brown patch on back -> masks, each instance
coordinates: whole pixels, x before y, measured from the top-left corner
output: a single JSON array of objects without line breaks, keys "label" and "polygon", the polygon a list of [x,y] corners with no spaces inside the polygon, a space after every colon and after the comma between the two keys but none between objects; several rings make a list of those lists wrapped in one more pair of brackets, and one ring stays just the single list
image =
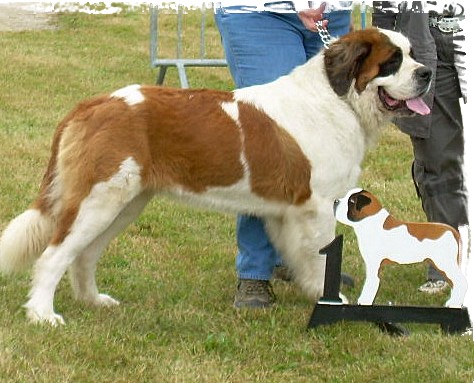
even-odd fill
[{"label": "brown patch on back", "polygon": [[52,148],[52,156],[42,183],[40,195],[34,206],[44,213],[52,215],[53,205],[58,206],[58,201],[54,201],[54,188],[61,184],[59,195],[61,210],[57,219],[58,228],[51,243],[57,244],[63,241],[76,217],[81,203],[88,195],[95,184],[107,180],[115,174],[124,160],[131,157],[142,167],[142,187],[158,190],[177,185],[194,192],[201,192],[212,186],[228,186],[240,180],[244,173],[240,158],[242,148],[239,129],[236,124],[221,108],[221,102],[234,100],[231,93],[207,90],[184,90],[155,87],[141,87],[141,91],[145,98],[143,102],[129,106],[123,99],[106,95],[82,102],[60,123],[54,137]]},{"label": "brown patch on back", "polygon": [[429,239],[434,240],[438,239],[447,232],[451,232],[458,242],[460,237],[458,231],[448,225],[440,223],[427,222],[425,223],[408,223],[397,220],[392,216],[389,216],[385,222],[383,228],[389,230],[401,226],[406,226],[408,231],[411,235],[419,240]]},{"label": "brown patch on back", "polygon": [[396,220],[393,216],[389,215],[385,221],[383,227],[383,229],[388,230],[395,228],[402,225],[403,223],[403,222]]},{"label": "brown patch on back", "polygon": [[149,158],[143,174],[145,183],[156,189],[160,189],[177,184],[192,192],[203,192],[210,187],[229,186],[239,181],[245,173],[240,158],[242,149],[240,129],[228,114],[223,111],[221,103],[234,101],[232,93],[212,90],[182,90],[151,87],[143,87],[142,92],[146,98],[145,103],[136,107],[147,115],[147,147]]},{"label": "brown patch on back", "polygon": [[245,103],[239,103],[239,117],[244,137],[244,150],[250,172],[250,179],[252,191],[263,198],[278,200],[297,205],[305,202],[311,195],[310,181],[311,177],[311,167],[310,163],[295,140],[264,113],[253,106]]},{"label": "brown patch on back", "polygon": [[438,239],[446,233],[451,232],[455,239],[458,245],[458,264],[461,260],[461,240],[459,232],[449,225],[441,223],[429,222],[423,223],[403,222],[396,219],[390,215],[384,223],[383,228],[386,230],[390,230],[400,226],[406,226],[408,233],[414,237],[421,241],[425,239],[436,240]]}]

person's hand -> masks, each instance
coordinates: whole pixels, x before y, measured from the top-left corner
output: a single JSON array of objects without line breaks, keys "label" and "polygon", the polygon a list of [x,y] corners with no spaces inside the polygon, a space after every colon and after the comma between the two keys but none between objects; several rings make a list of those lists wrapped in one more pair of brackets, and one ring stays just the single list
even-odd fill
[{"label": "person's hand", "polygon": [[[309,9],[303,10],[298,12],[298,15],[304,26],[309,30],[315,32],[317,31],[316,24],[317,22],[321,21],[323,17],[323,14],[326,4],[322,2],[319,8],[313,9]],[[328,20],[323,20],[323,27],[327,27]]]}]

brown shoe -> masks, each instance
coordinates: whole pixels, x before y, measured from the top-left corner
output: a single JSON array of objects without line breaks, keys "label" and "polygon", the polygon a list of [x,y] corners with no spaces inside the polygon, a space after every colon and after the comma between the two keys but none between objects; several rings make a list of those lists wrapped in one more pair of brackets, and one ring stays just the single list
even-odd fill
[{"label": "brown shoe", "polygon": [[234,302],[234,307],[239,308],[266,308],[271,306],[276,302],[276,298],[271,285],[269,281],[263,280],[240,279],[238,284]]}]

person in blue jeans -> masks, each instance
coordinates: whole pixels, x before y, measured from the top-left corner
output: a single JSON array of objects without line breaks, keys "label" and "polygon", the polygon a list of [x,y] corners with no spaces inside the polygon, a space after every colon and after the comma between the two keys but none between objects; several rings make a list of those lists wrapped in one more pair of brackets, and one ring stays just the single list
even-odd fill
[{"label": "person in blue jeans", "polygon": [[[265,11],[251,9],[259,1],[241,0],[242,5],[225,7],[227,1],[223,0],[215,10],[215,21],[221,36],[223,46],[230,71],[237,88],[267,83],[287,74],[294,68],[304,63],[325,47],[316,28],[316,22],[323,18],[324,2],[319,8],[296,10],[292,1],[265,2]],[[236,266],[239,281],[234,303],[234,307],[244,307],[261,308],[271,306],[276,301],[270,281],[275,267],[283,264],[280,256],[268,238],[263,221],[258,216],[242,215],[237,218],[237,237],[238,253],[236,259]],[[335,38],[349,32],[351,25],[351,13],[350,9],[332,11],[324,15],[329,34]],[[286,7],[285,12],[281,10]]]}]

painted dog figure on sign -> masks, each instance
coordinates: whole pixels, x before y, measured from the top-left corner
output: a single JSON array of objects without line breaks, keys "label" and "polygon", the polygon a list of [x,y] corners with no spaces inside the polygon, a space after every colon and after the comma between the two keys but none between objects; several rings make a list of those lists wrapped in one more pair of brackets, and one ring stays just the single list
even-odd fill
[{"label": "painted dog figure on sign", "polygon": [[449,307],[461,307],[467,290],[467,281],[461,270],[462,246],[459,232],[450,226],[439,223],[410,223],[397,220],[385,210],[375,196],[368,192],[359,188],[350,190],[344,198],[335,201],[334,208],[335,217],[339,222],[353,227],[356,234],[360,251],[365,263],[366,271],[366,279],[358,303],[362,305],[372,305],[379,287],[380,280],[378,275],[381,265],[387,262],[402,264],[408,264],[426,261],[431,262],[446,278],[452,287],[451,295],[445,305]]}]

